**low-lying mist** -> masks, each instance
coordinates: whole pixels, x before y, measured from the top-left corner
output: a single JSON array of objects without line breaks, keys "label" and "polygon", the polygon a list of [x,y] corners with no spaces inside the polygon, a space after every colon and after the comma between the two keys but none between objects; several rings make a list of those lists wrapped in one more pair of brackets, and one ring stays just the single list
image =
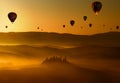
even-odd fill
[{"label": "low-lying mist", "polygon": [[68,34],[46,33],[38,33],[31,32],[27,33],[0,33],[0,64],[0,83],[120,83],[120,78],[119,80],[120,74],[120,44],[119,33],[111,32],[110,33],[98,34],[90,36],[84,36]]}]

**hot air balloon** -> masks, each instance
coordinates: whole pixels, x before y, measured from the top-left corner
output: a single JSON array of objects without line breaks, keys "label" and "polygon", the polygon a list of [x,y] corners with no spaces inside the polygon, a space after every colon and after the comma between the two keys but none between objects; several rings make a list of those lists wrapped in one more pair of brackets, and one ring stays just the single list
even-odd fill
[{"label": "hot air balloon", "polygon": [[65,28],[65,25],[63,25],[63,28]]},{"label": "hot air balloon", "polygon": [[92,3],[92,8],[95,13],[96,17],[102,8],[102,3],[98,1],[96,1]]},{"label": "hot air balloon", "polygon": [[116,26],[117,31],[119,28],[119,26]]},{"label": "hot air balloon", "polygon": [[92,27],[92,24],[90,22],[89,27]]},{"label": "hot air balloon", "polygon": [[14,23],[15,19],[16,21],[17,15],[15,12],[10,12],[8,15],[9,20],[13,23]]},{"label": "hot air balloon", "polygon": [[36,28],[39,29],[39,27]]},{"label": "hot air balloon", "polygon": [[74,26],[75,22],[76,21],[72,20],[70,22],[71,26]]},{"label": "hot air balloon", "polygon": [[5,28],[8,28],[8,26],[5,26]]},{"label": "hot air balloon", "polygon": [[88,20],[87,19],[87,16],[83,16],[84,21]]},{"label": "hot air balloon", "polygon": [[83,29],[83,26],[81,26],[81,29]]}]

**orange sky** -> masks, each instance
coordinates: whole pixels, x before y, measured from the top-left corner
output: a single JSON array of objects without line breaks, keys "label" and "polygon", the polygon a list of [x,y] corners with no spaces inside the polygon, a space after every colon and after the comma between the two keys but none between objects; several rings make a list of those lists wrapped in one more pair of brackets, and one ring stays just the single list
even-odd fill
[{"label": "orange sky", "polygon": [[[120,0],[98,0],[102,2],[103,6],[103,7],[98,16],[95,16],[94,12],[92,11],[91,4],[94,0],[18,0],[1,0],[0,6],[1,4],[0,13],[1,17],[0,18],[1,21],[0,26],[0,32],[20,32],[33,31],[41,31],[41,29],[46,32],[56,32],[63,33],[82,34],[92,34],[105,32],[112,31],[117,31],[115,27],[118,25],[120,26],[120,10],[119,12],[120,4],[119,6]],[[8,19],[7,14],[12,11],[13,11],[17,13],[18,17],[14,23],[13,25]],[[69,23],[69,21],[72,19],[76,21],[76,22],[74,26],[72,28]],[[88,16],[88,20],[85,22],[84,23],[83,16],[86,15]],[[93,25],[92,29],[91,27],[90,29],[88,25],[90,23],[94,24]],[[61,27],[64,23],[66,26],[66,28]],[[5,27],[7,24],[8,28],[6,29]],[[104,23],[107,26],[103,27]],[[37,29],[37,27],[40,27],[40,29],[38,30]],[[83,27],[81,30],[81,26]],[[112,28],[112,30],[109,29]]]}]

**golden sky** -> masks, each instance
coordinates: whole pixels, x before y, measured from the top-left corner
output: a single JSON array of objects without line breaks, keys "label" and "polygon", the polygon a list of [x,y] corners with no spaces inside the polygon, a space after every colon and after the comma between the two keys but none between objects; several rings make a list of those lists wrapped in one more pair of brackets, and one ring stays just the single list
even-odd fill
[{"label": "golden sky", "polygon": [[[90,34],[101,33],[111,31],[117,31],[116,28],[117,25],[120,26],[120,10],[119,12],[120,4],[119,6],[120,0],[99,0],[97,1],[101,1],[103,5],[102,9],[97,17],[92,10],[91,3],[95,0],[1,0],[0,3],[0,26],[0,32],[21,32],[34,31],[41,31],[41,29],[46,32],[56,32],[63,33],[82,34]],[[7,16],[9,12],[16,12],[18,16],[16,20],[13,24],[11,23]],[[72,27],[69,23],[69,22],[71,19],[75,20],[76,24]],[[89,17],[88,18],[86,22],[83,20],[83,16],[85,15]],[[93,23],[93,27],[91,28],[88,27],[89,23]],[[63,28],[63,24],[67,25],[66,26],[66,28]],[[103,27],[104,23],[107,26]],[[6,30],[5,26],[9,26],[8,27]],[[40,27],[40,29],[38,30],[37,29],[37,27]],[[110,29],[111,27],[112,29],[112,30]],[[80,28],[83,27],[82,29]]]}]

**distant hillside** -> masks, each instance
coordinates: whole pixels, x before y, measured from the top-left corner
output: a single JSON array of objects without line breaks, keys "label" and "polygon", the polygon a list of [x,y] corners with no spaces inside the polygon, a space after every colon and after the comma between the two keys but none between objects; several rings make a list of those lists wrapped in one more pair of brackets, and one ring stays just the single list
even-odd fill
[{"label": "distant hillside", "polygon": [[36,44],[45,44],[52,45],[50,44],[57,45],[100,45],[98,44],[102,45],[101,44],[103,45],[120,46],[119,41],[120,43],[120,32],[111,32],[98,34],[89,36],[87,35],[81,35],[65,34],[54,33],[40,32],[18,32],[16,33],[12,32],[10,33],[0,33],[0,44],[31,44],[29,45]]}]

